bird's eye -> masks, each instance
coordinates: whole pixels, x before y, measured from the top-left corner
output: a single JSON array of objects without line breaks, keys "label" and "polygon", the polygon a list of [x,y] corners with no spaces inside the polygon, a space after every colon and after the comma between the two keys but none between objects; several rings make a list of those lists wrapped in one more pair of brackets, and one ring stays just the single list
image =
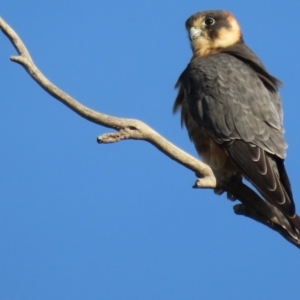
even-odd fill
[{"label": "bird's eye", "polygon": [[215,24],[215,19],[214,19],[210,17],[206,18],[203,22],[203,24],[206,26],[211,26]]}]

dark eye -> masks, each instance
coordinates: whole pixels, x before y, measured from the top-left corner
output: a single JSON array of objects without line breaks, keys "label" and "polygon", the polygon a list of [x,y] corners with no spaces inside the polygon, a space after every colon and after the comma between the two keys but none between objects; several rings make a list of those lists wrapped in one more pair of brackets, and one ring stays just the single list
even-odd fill
[{"label": "dark eye", "polygon": [[203,24],[206,26],[211,26],[215,24],[215,19],[214,19],[210,17],[206,18],[203,22]]}]

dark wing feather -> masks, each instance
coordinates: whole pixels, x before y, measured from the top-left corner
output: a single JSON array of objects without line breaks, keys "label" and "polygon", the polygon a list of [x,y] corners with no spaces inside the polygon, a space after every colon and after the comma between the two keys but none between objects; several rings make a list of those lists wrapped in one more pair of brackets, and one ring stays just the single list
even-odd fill
[{"label": "dark wing feather", "polygon": [[246,46],[246,44],[241,41],[241,42],[233,45],[229,47],[221,49],[221,53],[226,53],[231,55],[237,58],[242,61],[249,66],[256,72],[257,76],[261,79],[264,84],[270,91],[277,92],[278,88],[278,86],[282,85],[282,82],[273,76],[269,74],[260,60],[252,50]]},{"label": "dark wing feather", "polygon": [[231,55],[235,57],[243,62],[251,68],[261,80],[265,86],[271,93],[272,101],[276,107],[277,111],[280,114],[281,122],[283,118],[281,102],[280,96],[278,92],[278,87],[283,85],[281,81],[275,77],[268,73],[268,72],[263,64],[253,51],[249,48],[248,48],[246,44],[241,41],[241,42],[228,47],[221,50],[222,53],[226,53]]},{"label": "dark wing feather", "polygon": [[265,199],[267,199],[274,205],[278,207],[290,216],[293,216],[295,212],[295,208],[290,183],[284,167],[283,160],[277,158],[258,147],[249,145],[241,140],[233,141],[226,151],[230,158],[239,168],[244,176],[255,186]]},{"label": "dark wing feather", "polygon": [[280,99],[277,91],[269,89],[266,84],[252,67],[233,55],[225,53],[221,53],[203,58],[196,58],[191,61],[183,76],[184,86],[188,86],[186,97],[192,116],[199,125],[205,128],[212,138],[224,149],[231,160],[246,178],[251,181],[266,199],[290,216],[295,213],[293,198],[288,178],[283,163],[285,156],[286,144],[283,137],[282,116]]}]

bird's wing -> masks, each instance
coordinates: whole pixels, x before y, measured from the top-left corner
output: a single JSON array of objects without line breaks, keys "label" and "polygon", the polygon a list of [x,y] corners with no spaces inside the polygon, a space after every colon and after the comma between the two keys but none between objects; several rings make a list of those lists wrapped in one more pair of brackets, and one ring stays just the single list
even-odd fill
[{"label": "bird's wing", "polygon": [[252,182],[265,198],[287,214],[292,216],[295,210],[289,181],[284,168],[283,160],[285,156],[286,144],[283,137],[282,112],[278,108],[278,92],[270,92],[253,69],[237,58],[228,54],[222,53],[203,58],[196,58],[192,60],[185,72],[183,79],[185,91],[191,114],[197,123],[205,128],[215,142],[221,146],[235,165],[248,180]]},{"label": "bird's wing", "polygon": [[263,83],[268,90],[271,98],[276,108],[276,109],[280,116],[281,122],[282,124],[283,117],[282,106],[280,96],[278,92],[278,87],[283,85],[281,81],[272,75],[268,72],[263,64],[254,52],[244,43],[239,43],[231,46],[227,48],[222,49],[221,52],[229,54],[235,57],[243,62],[255,71],[256,75],[260,78]]}]

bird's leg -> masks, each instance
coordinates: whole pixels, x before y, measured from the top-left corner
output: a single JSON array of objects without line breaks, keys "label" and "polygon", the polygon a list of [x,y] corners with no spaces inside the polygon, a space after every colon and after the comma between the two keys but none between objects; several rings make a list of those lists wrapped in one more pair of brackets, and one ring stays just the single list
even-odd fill
[{"label": "bird's leg", "polygon": [[232,193],[228,192],[224,186],[232,186],[230,187],[238,186],[242,181],[242,177],[240,174],[236,174],[231,176],[228,176],[228,174],[220,173],[221,172],[216,172],[215,174],[218,180],[221,184],[222,185],[214,189],[214,193],[218,195],[221,195],[225,192],[227,192],[227,199],[231,201],[235,201],[237,199]]},{"label": "bird's leg", "polygon": [[[241,174],[236,174],[231,177],[229,183],[228,181],[228,185],[236,187],[239,186],[242,181],[242,178]],[[237,199],[237,197],[236,196],[229,192],[227,192],[227,199],[231,201],[236,201]]]}]

